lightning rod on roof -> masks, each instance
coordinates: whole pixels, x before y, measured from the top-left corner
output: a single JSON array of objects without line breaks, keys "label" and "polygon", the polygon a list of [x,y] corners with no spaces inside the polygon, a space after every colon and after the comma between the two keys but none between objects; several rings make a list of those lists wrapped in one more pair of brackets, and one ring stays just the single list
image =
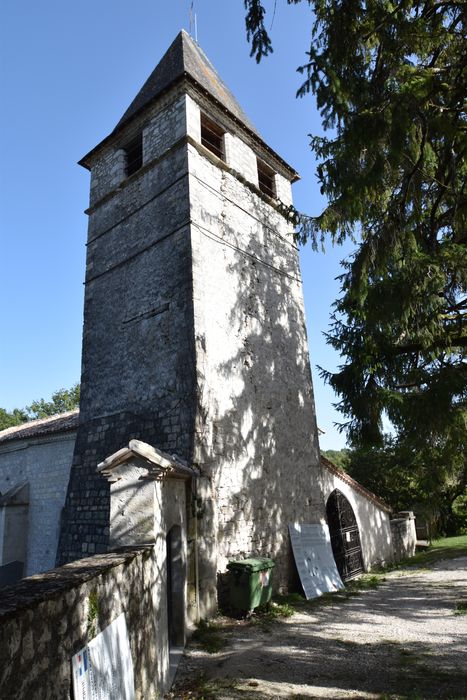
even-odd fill
[{"label": "lightning rod on roof", "polygon": [[194,2],[191,2],[190,6],[189,15],[189,31],[191,36],[193,36],[193,29],[194,31],[194,36],[196,43],[198,42],[197,29],[197,15],[195,11],[194,13]]}]

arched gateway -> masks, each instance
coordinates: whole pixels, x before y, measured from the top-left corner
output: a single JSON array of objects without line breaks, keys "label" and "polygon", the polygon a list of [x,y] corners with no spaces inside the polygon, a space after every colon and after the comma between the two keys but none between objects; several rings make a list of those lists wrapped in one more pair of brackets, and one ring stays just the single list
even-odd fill
[{"label": "arched gateway", "polygon": [[347,498],[336,488],[329,496],[326,506],[326,512],[330,533],[333,553],[340,576],[344,582],[350,580],[364,571],[360,536],[355,515],[351,505]]}]

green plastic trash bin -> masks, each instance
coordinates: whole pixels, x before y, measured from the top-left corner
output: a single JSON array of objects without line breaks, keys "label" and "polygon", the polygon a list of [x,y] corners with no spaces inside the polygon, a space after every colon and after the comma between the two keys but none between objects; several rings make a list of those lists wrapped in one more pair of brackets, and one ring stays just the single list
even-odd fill
[{"label": "green plastic trash bin", "polygon": [[275,565],[274,561],[268,558],[262,557],[257,558],[249,558],[242,560],[230,561],[226,568],[230,571],[230,604],[234,609],[247,612],[252,610],[259,606],[269,602],[272,594],[272,570]]}]

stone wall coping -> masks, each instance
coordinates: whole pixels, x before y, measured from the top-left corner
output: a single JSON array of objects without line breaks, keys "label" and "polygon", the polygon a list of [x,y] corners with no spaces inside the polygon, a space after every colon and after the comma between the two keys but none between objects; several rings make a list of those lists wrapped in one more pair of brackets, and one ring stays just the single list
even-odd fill
[{"label": "stone wall coping", "polygon": [[100,554],[75,561],[54,569],[23,579],[15,585],[0,589],[0,621],[4,621],[22,610],[33,607],[53,597],[58,593],[74,588],[102,574],[111,569],[128,562],[140,555],[148,557],[154,546],[149,544],[122,548],[104,554]]},{"label": "stone wall coping", "polygon": [[122,448],[108,457],[102,462],[98,464],[97,471],[110,481],[115,481],[121,478],[121,473],[116,469],[135,458],[143,459],[146,464],[147,474],[143,477],[147,479],[180,478],[187,479],[198,474],[195,470],[189,466],[186,462],[176,455],[170,455],[140,440],[132,439],[127,447]]}]

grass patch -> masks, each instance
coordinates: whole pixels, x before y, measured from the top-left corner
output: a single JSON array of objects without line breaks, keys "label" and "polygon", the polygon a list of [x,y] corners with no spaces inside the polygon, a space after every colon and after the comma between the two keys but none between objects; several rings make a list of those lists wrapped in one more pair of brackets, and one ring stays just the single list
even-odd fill
[{"label": "grass patch", "polygon": [[467,600],[463,600],[458,602],[455,607],[454,614],[458,616],[463,615],[467,615]]},{"label": "grass patch", "polygon": [[346,591],[353,592],[357,593],[361,591],[377,589],[381,583],[385,580],[384,574],[380,573],[373,574],[367,574],[360,577],[349,582],[346,586]]},{"label": "grass patch", "polygon": [[204,620],[200,620],[192,637],[201,647],[205,651],[211,654],[217,653],[225,646],[226,641],[222,633],[222,628],[210,621]]},{"label": "grass patch", "polygon": [[400,568],[413,567],[420,568],[431,564],[437,561],[445,559],[450,559],[462,556],[467,556],[467,534],[461,536],[444,538],[434,541],[426,550],[416,554],[409,559],[399,563],[394,568],[398,569]]},{"label": "grass patch", "polygon": [[252,618],[252,622],[268,623],[272,623],[280,619],[289,618],[295,614],[295,609],[288,601],[274,600],[265,606],[261,606],[255,609]]}]

